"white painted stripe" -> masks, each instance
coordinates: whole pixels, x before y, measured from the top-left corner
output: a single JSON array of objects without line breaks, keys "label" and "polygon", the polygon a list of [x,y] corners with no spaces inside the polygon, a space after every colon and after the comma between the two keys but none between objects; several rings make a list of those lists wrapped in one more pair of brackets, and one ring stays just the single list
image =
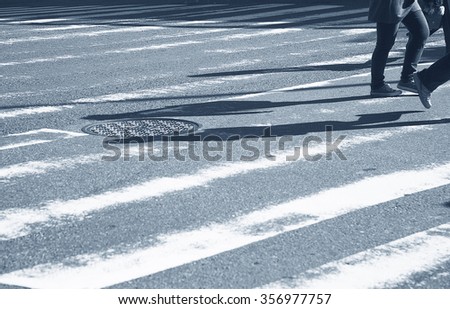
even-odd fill
[{"label": "white painted stripe", "polygon": [[[311,88],[321,87],[325,87],[335,82],[350,79],[357,78],[361,78],[365,77],[370,76],[370,72],[365,73],[360,73],[352,75],[337,78],[328,80],[298,85],[276,89],[270,91],[270,93],[277,92],[283,92],[299,90]],[[346,58],[346,61],[354,61],[354,63],[363,62],[361,61],[367,60],[368,55],[359,55],[352,57]],[[310,63],[305,66],[310,66],[332,64],[340,64],[349,63],[344,61],[337,60],[337,61],[324,62]],[[263,95],[267,93],[262,93],[260,94],[252,94],[248,96],[254,96]],[[396,67],[386,68],[386,71],[392,70],[396,69]]]},{"label": "white painted stripe", "polygon": [[199,71],[213,70],[226,69],[230,68],[247,66],[259,63],[263,61],[262,59],[244,59],[242,60],[237,62],[227,63],[220,65],[219,65],[212,67],[207,67],[201,68],[203,67],[198,68]]},{"label": "white painted stripe", "polygon": [[83,133],[74,132],[61,130],[51,129],[44,128],[44,129],[33,130],[19,133],[11,134],[4,136],[4,138],[16,137],[29,136],[43,134],[52,134],[63,135],[52,139],[37,139],[16,143],[11,144],[0,147],[0,151],[14,149],[19,148],[36,145],[40,144],[53,142],[57,140],[73,138],[78,137],[87,136],[87,134]]},{"label": "white painted stripe", "polygon": [[[368,207],[394,199],[444,185],[450,183],[450,163],[421,170],[404,171],[365,179],[361,181],[325,191],[287,203],[267,207],[224,223],[206,225],[200,229],[161,235],[155,240],[156,244],[146,248],[136,249],[126,253],[116,254],[111,250],[95,254],[74,256],[56,264],[45,264],[0,275],[0,283],[36,288],[101,288],[149,275],[231,250],[287,232],[301,228],[360,209]],[[160,184],[165,186],[182,185],[173,179]],[[143,188],[127,193],[138,194],[150,188]],[[199,179],[188,179],[190,180],[206,182]],[[34,215],[39,217],[43,214],[39,212]],[[229,172],[221,169],[220,174]],[[82,203],[72,206],[83,207]],[[204,177],[210,177],[208,172]],[[371,192],[370,196],[365,192]]]},{"label": "white painted stripe", "polygon": [[225,49],[205,50],[203,51],[206,53],[221,53],[225,54],[242,53],[250,51],[266,49],[266,47],[244,47],[246,48],[241,48],[237,49],[233,48]]},{"label": "white painted stripe", "polygon": [[61,134],[66,136],[65,138],[79,137],[88,135],[88,134],[63,130],[54,129],[42,128],[44,129],[40,129],[17,133],[6,135],[6,137],[21,136],[34,135],[44,133]]},{"label": "white painted stripe", "polygon": [[[195,45],[202,44],[212,41],[225,41],[251,38],[261,36],[282,34],[288,32],[296,32],[301,31],[304,29],[294,28],[289,29],[280,29],[268,30],[251,33],[236,34],[209,39],[206,41],[197,41],[193,40],[189,41],[146,46],[114,50],[100,53],[95,53],[79,55],[64,55],[51,58],[39,58],[20,61],[16,61],[0,63],[0,66],[9,66],[25,64],[30,64],[50,62],[54,62],[62,60],[87,58],[97,56],[103,56],[106,54],[116,54],[136,52],[140,52],[150,50],[154,50],[170,48],[181,46]],[[72,37],[73,36],[93,36],[120,31],[136,31],[138,27],[134,27],[129,30],[125,29],[117,29],[100,31],[85,33],[76,33],[46,37],[36,37],[30,39],[34,40],[59,39]],[[267,48],[265,47],[251,47],[253,48],[237,49],[226,49],[210,51],[206,51],[204,52],[230,53],[245,52],[251,50],[257,50]],[[203,34],[226,31],[232,31],[229,29],[214,29],[211,30],[193,33],[194,34]],[[335,39],[336,35],[332,37],[324,38],[324,40],[329,39]],[[172,37],[178,37],[183,35],[175,35]],[[19,40],[27,40],[27,38],[23,39],[16,39]],[[5,40],[3,43],[7,44]]]},{"label": "white painted stripe", "polygon": [[[328,40],[335,40],[338,38],[340,38],[348,36],[354,36],[360,34],[368,33],[372,32],[376,32],[376,29],[353,29],[351,30],[345,30],[341,31],[339,35],[335,35],[326,37],[314,37],[314,38],[296,42],[296,44],[301,44],[318,42]],[[373,44],[372,41],[371,44]]]},{"label": "white painted stripe", "polygon": [[61,55],[63,56],[58,56],[51,58],[38,58],[22,61],[16,61],[0,63],[0,67],[3,66],[11,66],[25,64],[34,64],[38,63],[55,62],[63,60],[84,58],[84,56],[80,55],[74,56],[76,55]]},{"label": "white painted stripe", "polygon": [[[331,85],[335,82],[356,78],[360,78],[370,76],[370,72],[366,73],[363,73],[347,76],[337,78],[333,79],[303,84],[286,87],[271,90],[263,92],[232,97],[228,98],[233,100],[240,99],[245,99],[263,96],[268,95],[275,93],[302,90],[313,88],[320,88],[325,87]],[[385,70],[389,70],[394,68],[389,68]]]},{"label": "white painted stripe", "polygon": [[82,164],[88,164],[93,163],[100,162],[102,155],[97,154],[95,155],[82,156],[73,158],[53,158],[52,160],[42,161],[31,161],[0,168],[0,179],[8,180],[9,179],[42,174],[46,173],[53,170],[58,170],[72,168]]},{"label": "white painted stripe", "polygon": [[[297,85],[275,89],[258,93],[249,94],[245,95],[235,96],[229,98],[226,100],[230,100],[245,99],[259,97],[269,95],[275,93],[295,91],[302,90],[307,90],[313,88],[321,88],[326,87],[333,84],[333,83],[350,79],[360,78],[364,78],[370,76],[370,72],[365,73],[361,73],[332,79],[321,81],[304,84]],[[397,66],[394,67],[386,68],[385,71],[395,70],[399,67]],[[367,100],[361,100],[360,103],[364,104]],[[367,101],[369,105],[372,99],[368,99]],[[315,65],[313,63],[306,65]],[[423,65],[429,65],[426,63],[422,64]]]},{"label": "white painted stripe", "polygon": [[[277,29],[271,30],[259,31],[252,33],[243,33],[233,34],[201,41],[197,40],[193,40],[173,43],[168,43],[156,45],[144,46],[132,48],[123,49],[111,51],[106,51],[105,54],[116,53],[124,53],[139,52],[149,50],[153,50],[164,49],[181,46],[193,45],[204,44],[208,42],[215,41],[225,41],[245,39],[257,37],[261,36],[276,35],[285,33],[292,32],[302,31],[304,29],[293,28],[291,29]],[[218,32],[223,32],[223,29],[217,29],[211,30],[207,33]],[[206,30],[205,32],[199,34],[207,34]]]},{"label": "white painted stripe", "polygon": [[110,51],[105,51],[104,54],[119,54],[136,52],[140,52],[150,50],[154,50],[167,49],[171,48],[176,47],[201,44],[205,43],[204,41],[200,41],[190,40],[191,41],[187,41],[172,43],[167,43],[155,45],[137,47],[118,50]]},{"label": "white painted stripe", "polygon": [[207,24],[212,24],[219,23],[219,21],[209,20],[199,20],[195,21],[189,21],[177,22],[169,25],[190,25]]},{"label": "white painted stripe", "polygon": [[353,64],[362,63],[366,62],[370,60],[372,56],[371,52],[370,54],[364,54],[352,56],[347,57],[329,61],[316,62],[308,64],[308,66],[319,66],[325,65],[346,64]]},{"label": "white painted stripe", "polygon": [[256,31],[252,33],[241,33],[229,35],[213,39],[213,41],[226,41],[242,39],[246,39],[264,36],[276,35],[295,32],[299,32],[304,30],[305,29],[297,28],[283,28],[281,29],[276,29],[260,31]]},{"label": "white painted stripe", "polygon": [[[12,66],[17,65],[41,63],[50,62],[55,62],[63,60],[74,59],[79,59],[97,57],[102,57],[106,54],[121,54],[135,52],[140,52],[150,50],[155,50],[164,49],[187,45],[196,44],[206,43],[206,41],[195,41],[191,40],[177,43],[169,43],[156,45],[152,45],[132,48],[127,48],[112,50],[96,53],[85,53],[77,55],[65,55],[57,56],[50,58],[37,58],[25,60],[8,62],[0,63],[0,66]],[[186,36],[199,35],[204,35],[214,33],[225,32],[232,31],[232,29],[213,29],[209,30],[204,30],[188,31],[186,32],[168,35],[154,35],[149,38],[141,39],[135,41],[137,42],[141,40],[148,41],[151,39],[161,39],[178,38]],[[59,36],[53,36],[53,38],[57,38]]]},{"label": "white painted stripe", "polygon": [[[33,64],[51,62],[57,62],[63,60],[76,59],[80,59],[87,58],[95,56],[99,56],[101,54],[83,54],[81,55],[68,55],[56,56],[52,58],[37,58],[26,60],[20,61],[16,61],[0,63],[0,67],[3,66],[11,66],[29,64]],[[103,55],[106,53],[102,53]]]},{"label": "white painted stripe", "polygon": [[[51,202],[37,209],[11,209],[0,212],[0,239],[9,239],[27,235],[29,231],[29,226],[34,224],[59,220],[68,216],[84,217],[91,213],[117,205],[141,201],[166,194],[206,185],[211,182],[221,179],[232,177],[258,170],[272,168],[291,163],[291,161],[281,160],[272,161],[261,159],[253,162],[235,162],[203,169],[192,175],[180,175],[170,178],[155,179],[139,184],[112,191],[75,200]],[[358,145],[382,140],[397,135],[410,132],[402,129],[398,129],[377,134],[355,137],[350,140],[344,140],[341,144],[342,149],[349,148]],[[284,158],[293,154],[293,149],[288,149],[283,152],[276,153],[279,157]],[[310,149],[310,155],[314,155],[314,148]]]},{"label": "white painted stripe", "polygon": [[[395,98],[370,98],[372,99],[359,100],[356,102],[357,104],[366,105],[375,105],[379,106],[388,104],[386,105],[392,104],[395,100]],[[402,95],[404,95],[403,93]]]},{"label": "white painted stripe", "polygon": [[[11,165],[0,169],[0,180],[6,180],[28,176],[38,175],[47,173],[51,171],[59,171],[65,169],[73,168],[82,165],[103,162],[102,157],[106,154],[95,154],[91,155],[87,155],[70,158],[53,158],[52,160],[36,161],[32,161]],[[138,146],[133,145],[123,151],[123,156],[137,157],[142,154],[142,149]],[[156,154],[161,153],[161,149],[153,149],[153,153]],[[179,150],[187,149],[189,147],[178,147]],[[172,147],[169,147],[170,150]]]},{"label": "white painted stripe", "polygon": [[0,44],[7,44],[9,45],[17,43],[55,40],[69,39],[83,37],[94,37],[104,35],[114,34],[121,33],[128,33],[150,31],[164,29],[163,27],[155,26],[137,26],[135,27],[126,27],[115,29],[100,30],[96,31],[86,32],[79,32],[62,34],[58,35],[48,36],[37,36],[22,38],[12,38],[4,41],[0,41]]},{"label": "white painted stripe", "polygon": [[[361,73],[332,79],[321,81],[304,84],[297,85],[275,89],[270,90],[257,93],[229,97],[227,100],[231,100],[246,99],[264,96],[269,95],[274,93],[295,91],[300,90],[306,90],[312,88],[319,88],[326,87],[336,82],[357,78],[364,78],[370,76],[370,72],[365,73]],[[391,67],[386,69],[386,71],[394,70],[398,67]],[[319,63],[312,63],[307,65],[316,65]],[[424,66],[428,65],[428,63],[423,63]],[[229,50],[222,50],[222,52],[226,52]]]},{"label": "white painted stripe", "polygon": [[342,34],[350,36],[362,34],[376,33],[376,29],[372,28],[353,28],[355,29],[350,29],[342,30],[341,32]]},{"label": "white painted stripe", "polygon": [[314,289],[347,288],[358,289],[381,288],[393,288],[397,284],[407,281],[414,273],[429,271],[450,259],[450,224],[446,224],[406,237],[353,255],[340,260],[328,263],[317,268],[311,269],[291,280],[283,280],[266,285],[260,288],[269,289]]},{"label": "white painted stripe", "polygon": [[427,42],[427,47],[440,47],[445,46],[445,40],[439,40],[437,41],[431,42]]},{"label": "white painted stripe", "polygon": [[58,31],[75,30],[82,29],[100,27],[97,25],[70,25],[68,26],[49,27],[44,28],[32,29],[30,30],[33,31],[40,32],[51,31]]},{"label": "white painted stripe", "polygon": [[315,37],[311,39],[304,40],[299,42],[296,42],[296,44],[302,44],[318,42],[322,41],[331,40],[336,40],[336,39],[341,37],[345,37],[347,35],[333,35],[335,36],[321,37]]},{"label": "white painted stripe", "polygon": [[274,25],[286,24],[289,22],[281,21],[274,21],[270,22],[258,22],[252,25],[256,26],[259,26]]},{"label": "white painted stripe", "polygon": [[319,111],[320,113],[327,114],[331,114],[336,112],[336,110],[330,109],[321,108]]},{"label": "white painted stripe", "polygon": [[[329,61],[317,62],[308,64],[308,66],[320,66],[325,65],[346,64],[351,64],[364,63],[371,60],[372,54],[372,53],[368,54],[364,54],[351,56],[334,60]],[[394,57],[396,56],[403,57],[405,53],[401,52],[391,52],[389,57]]]},{"label": "white painted stripe", "polygon": [[50,107],[37,107],[29,108],[17,109],[12,111],[0,113],[0,119],[12,118],[20,116],[27,116],[45,113],[48,113],[59,112],[63,110],[69,108],[73,108],[70,106],[52,106]]},{"label": "white painted stripe", "polygon": [[260,75],[246,75],[248,76],[226,77],[216,79],[197,81],[199,82],[184,83],[179,85],[175,85],[161,88],[151,89],[146,89],[132,92],[122,93],[117,93],[113,94],[94,97],[77,99],[72,101],[74,103],[93,103],[116,102],[121,101],[155,97],[169,94],[172,95],[175,93],[183,93],[186,91],[202,88],[214,86],[225,83],[230,81],[234,81],[250,79],[258,77]]},{"label": "white painted stripe", "polygon": [[[21,92],[11,92],[0,94],[0,99],[6,99],[15,98],[23,96],[29,96],[33,94],[35,92],[29,91],[23,91]],[[3,77],[5,76],[0,76]],[[11,78],[13,77],[8,77]]]},{"label": "white painted stripe", "polygon": [[34,141],[29,141],[11,144],[4,146],[0,146],[0,151],[9,150],[19,148],[36,145],[46,143],[52,142],[54,140],[32,140]]},{"label": "white painted stripe", "polygon": [[147,42],[151,39],[161,39],[178,38],[196,35],[202,35],[215,34],[223,32],[229,32],[236,31],[233,29],[210,29],[204,30],[206,29],[202,29],[200,30],[188,30],[181,32],[173,34],[161,34],[155,35],[150,38],[143,38],[143,40]]},{"label": "white painted stripe", "polygon": [[38,19],[30,20],[14,21],[9,23],[12,24],[33,24],[40,23],[38,24],[57,22],[64,21],[68,21],[71,19],[61,18],[57,18],[53,19]]}]

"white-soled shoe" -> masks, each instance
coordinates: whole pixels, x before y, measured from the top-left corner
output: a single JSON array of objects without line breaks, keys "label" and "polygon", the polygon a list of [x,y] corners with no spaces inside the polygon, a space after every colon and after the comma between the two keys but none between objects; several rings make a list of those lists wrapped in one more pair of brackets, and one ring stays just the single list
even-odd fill
[{"label": "white-soled shoe", "polygon": [[391,88],[389,84],[385,83],[383,86],[375,89],[371,89],[370,95],[373,97],[394,97],[399,96],[403,93],[402,92],[401,90],[396,90],[392,88]]}]

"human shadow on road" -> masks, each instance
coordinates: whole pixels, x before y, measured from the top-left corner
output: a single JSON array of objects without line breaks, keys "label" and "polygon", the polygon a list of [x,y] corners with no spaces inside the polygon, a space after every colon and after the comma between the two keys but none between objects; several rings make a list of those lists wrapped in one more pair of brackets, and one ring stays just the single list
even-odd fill
[{"label": "human shadow on road", "polygon": [[371,129],[379,129],[401,127],[410,127],[426,125],[442,124],[446,124],[450,123],[450,118],[435,120],[398,121],[403,115],[419,113],[423,111],[397,111],[391,112],[355,115],[359,118],[354,121],[343,121],[331,120],[312,122],[307,122],[265,126],[230,127],[205,129],[190,136],[180,136],[175,138],[181,141],[191,141],[216,140],[221,141],[238,140],[248,138],[263,138],[268,137],[269,132],[271,137],[293,136],[299,136],[314,133],[324,133],[329,126],[334,131],[347,131]]},{"label": "human shadow on road", "polygon": [[[216,101],[213,99],[226,97],[230,98],[238,96],[257,95],[268,90],[261,91],[256,91],[225,93],[193,94],[147,97],[132,99],[124,101],[105,101],[97,104],[125,103],[130,102],[135,103],[139,102],[148,103],[156,101],[168,101],[192,99],[211,100],[206,103],[196,103],[179,105],[155,109],[151,109],[139,111],[116,114],[91,115],[82,118],[92,120],[103,120],[127,118],[140,117],[148,117],[159,116],[168,113],[167,116],[185,116],[190,115],[194,116],[203,114],[203,109],[209,104],[214,104],[214,108],[221,108],[225,106],[222,102],[234,102],[229,99],[218,100]],[[363,83],[354,83],[334,85],[321,85],[295,88],[295,86],[290,89],[281,90],[284,92],[298,92],[314,90],[336,89],[362,87],[369,87],[370,83],[367,82]],[[339,102],[360,100],[369,99],[370,97],[366,95],[362,95],[353,97],[317,100],[313,100],[297,102],[292,102],[292,105],[302,105]],[[65,102],[57,104],[28,104],[0,106],[0,110],[7,110],[19,108],[40,107],[51,107],[77,105],[82,104],[77,102]],[[247,101],[235,101],[244,111],[248,109],[247,104],[252,104]],[[278,102],[274,107],[283,107],[283,102]],[[191,108],[196,110],[201,114],[196,114],[193,112],[188,112]],[[394,80],[385,81],[392,84],[398,82]],[[262,102],[268,102],[269,106],[273,103],[269,101]],[[230,114],[236,114],[239,112],[229,113]],[[215,113],[214,115],[220,115],[220,113]],[[176,109],[176,114],[173,114]]]},{"label": "human shadow on road", "polygon": [[361,95],[352,97],[330,98],[304,101],[284,102],[260,101],[247,101],[227,100],[193,104],[188,104],[161,108],[109,115],[110,114],[98,115],[89,115],[82,119],[102,121],[110,120],[133,119],[151,117],[169,117],[198,116],[209,116],[232,115],[246,114],[267,113],[273,112],[269,109],[293,106],[336,103],[358,101],[372,98],[368,95]]},{"label": "human shadow on road", "polygon": [[[176,95],[168,96],[159,96],[147,98],[135,99],[129,101],[135,102],[139,102],[143,101],[147,102],[154,101],[178,100],[195,99],[210,99],[226,97],[238,96],[251,95],[259,92],[252,91],[243,92],[223,93],[217,93],[190,95],[184,95],[174,96]],[[81,104],[77,102],[63,102],[65,103],[53,104],[30,104],[16,105],[0,106],[0,110],[7,110],[20,108],[39,107],[57,107],[62,105],[66,106],[75,105]],[[103,103],[118,102],[116,101],[107,101]]]},{"label": "human shadow on road", "polygon": [[[309,65],[292,67],[282,68],[253,69],[251,70],[230,71],[224,72],[218,72],[202,74],[191,75],[187,76],[197,78],[214,77],[237,76],[259,74],[289,73],[296,72],[328,71],[344,72],[349,71],[356,71],[371,68],[371,60],[359,63],[348,63],[326,64]],[[400,65],[396,61],[403,59],[403,57],[393,57],[390,58],[386,67],[396,66]]]},{"label": "human shadow on road", "polygon": [[[291,136],[298,136],[316,133],[323,133],[331,129],[333,132],[338,131],[350,131],[372,129],[381,129],[394,128],[413,127],[426,125],[449,124],[450,118],[427,120],[419,120],[399,121],[403,115],[420,113],[424,111],[397,111],[392,112],[365,114],[356,115],[359,119],[352,121],[343,121],[331,120],[311,122],[306,122],[265,126],[249,126],[235,127],[207,128],[188,135],[176,135],[162,137],[163,138],[169,138],[173,141],[195,142],[210,141],[216,141],[221,142],[248,139]],[[159,137],[138,137],[127,140],[110,138],[107,142],[127,142],[146,143],[162,139]]]}]

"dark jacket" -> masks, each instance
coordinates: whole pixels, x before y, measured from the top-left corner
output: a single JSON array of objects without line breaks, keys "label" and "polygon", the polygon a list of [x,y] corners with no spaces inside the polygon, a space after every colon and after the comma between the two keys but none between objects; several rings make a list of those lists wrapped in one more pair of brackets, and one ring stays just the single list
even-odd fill
[{"label": "dark jacket", "polygon": [[416,11],[420,10],[420,7],[416,0],[370,0],[369,9],[369,20],[374,22],[387,23],[397,23],[401,21],[408,13],[412,11]]}]

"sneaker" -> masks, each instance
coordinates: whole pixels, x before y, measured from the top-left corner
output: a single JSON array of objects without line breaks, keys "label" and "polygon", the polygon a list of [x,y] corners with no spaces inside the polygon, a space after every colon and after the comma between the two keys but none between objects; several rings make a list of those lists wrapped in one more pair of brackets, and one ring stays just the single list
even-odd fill
[{"label": "sneaker", "polygon": [[418,93],[420,100],[424,107],[428,109],[431,108],[431,93],[422,82],[416,72],[415,74],[414,72],[413,76],[416,86],[417,84]]},{"label": "sneaker", "polygon": [[385,83],[384,85],[378,88],[374,89],[371,90],[370,95],[373,97],[393,97],[400,96],[402,93],[402,91],[393,89],[389,86],[390,85]]},{"label": "sneaker", "polygon": [[415,93],[418,93],[418,90],[413,78],[408,79],[410,80],[402,80],[397,84],[397,88],[407,91]]}]

